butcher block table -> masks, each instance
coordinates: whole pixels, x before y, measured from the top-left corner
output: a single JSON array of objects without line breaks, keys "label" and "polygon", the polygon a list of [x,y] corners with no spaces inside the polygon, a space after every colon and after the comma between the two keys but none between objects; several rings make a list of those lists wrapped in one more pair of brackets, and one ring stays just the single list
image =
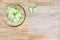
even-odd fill
[{"label": "butcher block table", "polygon": [[[60,1],[59,0],[0,0],[0,40],[59,40],[59,37],[60,37],[60,31],[59,30],[60,30],[60,6],[59,3],[60,3]],[[25,19],[25,22],[21,26],[18,26],[18,27],[11,27],[5,24],[4,21],[2,19],[3,10],[4,10],[4,8],[6,5],[11,4],[11,3],[20,4],[21,6],[23,6],[24,9],[25,9],[26,12],[26,19]],[[28,8],[29,6],[37,6],[38,9],[42,8],[41,9],[43,9],[42,12],[40,12],[41,10],[37,10],[37,12],[36,13],[33,13],[31,14],[31,13],[29,13]],[[49,9],[50,7],[51,9]],[[47,11],[45,9],[47,9]],[[50,10],[49,12],[48,10]],[[44,11],[45,10],[45,11]],[[51,11],[52,10],[52,11]],[[45,12],[46,11],[46,12]]]}]

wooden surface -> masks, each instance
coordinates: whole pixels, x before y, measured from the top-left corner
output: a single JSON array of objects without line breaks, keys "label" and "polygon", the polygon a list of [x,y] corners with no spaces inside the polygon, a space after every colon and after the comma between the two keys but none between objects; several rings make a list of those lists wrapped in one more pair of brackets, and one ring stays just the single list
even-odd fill
[{"label": "wooden surface", "polygon": [[4,23],[4,21],[2,19],[2,14],[5,12],[3,12],[5,7],[7,7],[5,6],[11,3],[6,4],[8,3],[4,1],[5,2],[0,2],[0,6],[1,4],[0,9],[1,9],[0,12],[0,40],[28,40],[28,30],[27,29],[28,23],[27,16],[25,21],[21,26],[15,27],[10,27]]},{"label": "wooden surface", "polygon": [[[60,30],[60,11],[56,11],[56,12],[51,12],[51,15],[49,11],[48,13],[39,13],[37,12],[37,13],[33,13],[33,14],[31,14],[28,12],[28,6],[30,6],[30,5],[34,5],[38,7],[38,6],[43,6],[44,8],[45,6],[49,6],[49,7],[52,6],[53,9],[55,9],[55,10],[60,10],[60,6],[59,6],[59,0],[58,1],[57,0],[55,1],[54,0],[31,0],[31,1],[30,0],[24,2],[24,1],[21,0],[18,0],[16,1],[16,0],[0,0],[0,40],[59,40],[60,34],[59,33],[60,31],[59,30]],[[10,4],[10,3],[18,3],[23,6],[26,12],[27,15],[25,22],[20,26],[19,27],[10,27],[8,26],[3,22],[3,20],[2,20],[2,13],[3,13],[4,8],[7,4]],[[49,3],[47,4],[47,3]],[[51,2],[52,2],[52,3]],[[51,4],[50,3],[51,3]],[[48,8],[47,9],[48,9]],[[39,10],[38,10],[39,11]],[[43,11],[44,12],[44,11]]]}]

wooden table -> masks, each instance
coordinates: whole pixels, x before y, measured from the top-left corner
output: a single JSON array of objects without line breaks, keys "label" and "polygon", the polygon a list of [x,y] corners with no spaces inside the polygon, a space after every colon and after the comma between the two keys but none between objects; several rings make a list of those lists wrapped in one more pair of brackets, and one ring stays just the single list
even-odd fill
[{"label": "wooden table", "polygon": [[[47,0],[43,0],[43,1],[42,0],[31,0],[31,1],[28,0],[28,1],[17,0],[17,1],[16,0],[0,0],[0,40],[49,40],[50,39],[50,40],[57,40],[57,39],[55,39],[57,37],[59,38],[58,36],[55,35],[59,35],[59,33],[58,32],[60,32],[59,30],[59,25],[60,23],[59,23],[60,15],[58,11],[56,13],[53,14],[48,14],[47,12],[46,14],[40,14],[40,13],[36,13],[36,14],[33,13],[33,14],[31,14],[28,12],[28,6],[30,6],[30,5],[35,5],[35,6],[55,6],[54,2],[55,3],[55,1],[54,0],[49,0],[47,1]],[[21,26],[18,27],[10,27],[8,26],[3,22],[3,20],[2,20],[2,13],[3,13],[3,9],[7,4],[10,4],[10,3],[18,3],[23,6],[25,10],[27,15],[25,22]],[[55,8],[58,9],[58,7]],[[57,34],[55,34],[56,32]],[[58,31],[58,32],[57,32]],[[55,36],[56,36],[56,37]]]}]

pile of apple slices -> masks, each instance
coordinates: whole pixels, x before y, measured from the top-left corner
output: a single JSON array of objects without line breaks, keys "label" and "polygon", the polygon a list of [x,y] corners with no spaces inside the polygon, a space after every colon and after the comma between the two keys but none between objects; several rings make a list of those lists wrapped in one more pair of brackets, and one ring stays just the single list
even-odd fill
[{"label": "pile of apple slices", "polygon": [[36,11],[36,7],[34,6],[29,6],[29,8],[28,8],[30,13],[35,13]]},{"label": "pile of apple slices", "polygon": [[15,7],[9,7],[7,8],[8,16],[9,20],[10,20],[15,23],[22,23],[23,19],[23,15],[22,14],[23,10],[18,11],[20,10],[19,9]]}]

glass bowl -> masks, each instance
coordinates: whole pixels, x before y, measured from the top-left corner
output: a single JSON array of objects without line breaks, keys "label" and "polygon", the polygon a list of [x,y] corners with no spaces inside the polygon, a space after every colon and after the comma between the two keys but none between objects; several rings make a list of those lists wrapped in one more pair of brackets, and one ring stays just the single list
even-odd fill
[{"label": "glass bowl", "polygon": [[8,5],[3,9],[4,11],[2,15],[3,15],[3,19],[4,23],[6,23],[8,26],[15,27],[19,26],[23,24],[26,18],[26,13],[23,7],[19,4],[10,4]]}]

